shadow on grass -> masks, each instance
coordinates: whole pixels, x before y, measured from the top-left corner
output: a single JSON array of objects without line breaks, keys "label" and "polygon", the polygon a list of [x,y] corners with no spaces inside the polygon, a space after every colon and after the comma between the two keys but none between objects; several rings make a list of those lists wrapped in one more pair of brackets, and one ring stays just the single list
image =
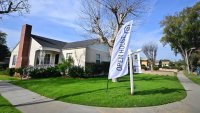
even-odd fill
[{"label": "shadow on grass", "polygon": [[[149,76],[136,75],[138,76],[134,78],[134,81],[155,81],[164,80],[177,81],[177,78],[174,77],[164,76],[155,75],[151,76],[147,77]],[[120,77],[119,82],[125,82],[130,81],[130,78],[126,77],[125,78],[121,78]]]},{"label": "shadow on grass", "polygon": [[[167,88],[158,88],[160,89],[145,90],[141,91],[137,91],[136,90],[135,95],[147,95],[162,94],[168,94],[176,92],[181,93],[183,93],[181,92],[185,90],[184,89],[172,88],[173,89]],[[62,99],[74,96],[83,95],[81,94],[91,93],[99,91],[103,91],[107,92],[106,91],[105,87],[104,89],[100,89],[89,91],[75,93],[62,96],[55,98],[55,100],[62,100]],[[109,90],[118,88],[120,87],[111,87],[113,88],[109,88],[108,92],[109,94]],[[120,86],[123,87],[125,86]],[[128,87],[127,89],[129,89]]]},{"label": "shadow on grass", "polygon": [[2,104],[0,104],[0,109],[4,107],[14,107],[12,105]]},{"label": "shadow on grass", "polygon": [[174,88],[176,89],[172,88],[174,89],[164,88],[161,88],[157,89],[147,90],[141,91],[137,91],[136,90],[135,95],[147,95],[160,94],[167,94],[176,92],[181,93],[183,90],[184,92],[184,89],[180,89]]},{"label": "shadow on grass", "polygon": [[[77,79],[71,79],[57,78],[50,78],[46,79],[36,79],[26,80],[14,81],[10,82],[16,85],[25,86],[37,84],[40,84],[47,85],[47,87],[49,83],[50,85],[55,84],[53,85],[67,84],[76,83],[77,81]],[[19,85],[22,84],[24,85]]]},{"label": "shadow on grass", "polygon": [[[55,100],[62,100],[62,99],[74,96],[76,96],[84,94],[96,92],[101,91],[105,91],[106,94],[106,88],[107,87],[95,90],[88,91],[75,93],[71,94],[65,95],[55,98]],[[123,87],[127,87],[125,86],[120,86],[118,87],[112,87],[108,89],[108,94],[109,92],[109,90],[114,89],[115,89]]]}]

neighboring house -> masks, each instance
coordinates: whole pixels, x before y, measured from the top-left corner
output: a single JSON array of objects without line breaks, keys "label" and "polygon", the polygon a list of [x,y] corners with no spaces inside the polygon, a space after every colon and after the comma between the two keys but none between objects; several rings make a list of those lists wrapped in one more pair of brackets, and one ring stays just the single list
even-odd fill
[{"label": "neighboring house", "polygon": [[160,60],[160,63],[162,67],[167,66],[168,68],[170,61],[170,60],[163,59],[165,60]]},{"label": "neighboring house", "polygon": [[149,59],[143,58],[140,59],[141,65],[141,66],[144,65],[147,67],[149,67],[148,60]]},{"label": "neighboring house", "polygon": [[[140,62],[141,60],[141,65],[145,65],[148,69],[150,66],[150,65],[147,58],[141,58]],[[159,62],[160,61],[156,60],[154,65],[157,66],[159,66]]]},{"label": "neighboring house", "polygon": [[155,66],[159,67],[159,61],[157,59],[155,62]]},{"label": "neighboring house", "polygon": [[70,56],[74,59],[74,63],[75,65],[79,65],[85,67],[86,63],[94,63],[109,62],[110,60],[109,49],[107,45],[103,44],[97,39],[93,39],[74,42],[69,43],[39,36],[32,34],[31,35],[32,26],[27,24],[22,27],[21,37],[20,41],[13,50],[12,50],[10,59],[9,68],[16,68],[28,66],[47,65],[53,65],[53,66],[59,63],[61,63],[63,58],[66,59]]}]

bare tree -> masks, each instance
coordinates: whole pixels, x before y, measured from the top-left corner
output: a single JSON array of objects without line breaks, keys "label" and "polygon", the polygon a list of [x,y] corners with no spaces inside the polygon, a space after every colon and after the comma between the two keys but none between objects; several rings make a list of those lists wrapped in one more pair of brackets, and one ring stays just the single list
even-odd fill
[{"label": "bare tree", "polygon": [[85,55],[84,51],[83,53],[78,52],[78,50],[76,50],[74,51],[75,55],[75,61],[76,61],[78,66],[80,66],[80,65],[82,61],[84,55]]},{"label": "bare tree", "polygon": [[[116,36],[118,32],[126,20],[135,19],[145,12],[144,1],[145,0],[83,0],[82,6],[83,5],[81,16],[81,27],[92,37],[99,38],[101,42],[107,44],[109,47],[110,55],[111,55],[113,48]],[[115,83],[116,79],[112,81]]]},{"label": "bare tree", "polygon": [[154,42],[150,42],[148,43],[144,45],[143,44],[142,50],[143,48],[143,52],[146,56],[150,64],[151,68],[152,71],[153,69],[153,65],[155,64],[157,53],[158,45]]},{"label": "bare tree", "polygon": [[7,14],[15,12],[18,12],[20,16],[21,15],[24,13],[28,13],[29,11],[30,5],[28,4],[28,0],[0,0],[0,17],[1,19],[3,14]]}]

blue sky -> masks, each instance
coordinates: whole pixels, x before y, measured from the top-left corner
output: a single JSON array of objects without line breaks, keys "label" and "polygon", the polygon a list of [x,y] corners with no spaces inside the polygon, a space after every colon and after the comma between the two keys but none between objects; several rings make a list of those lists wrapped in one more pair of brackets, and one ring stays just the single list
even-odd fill
[{"label": "blue sky", "polygon": [[[21,28],[23,24],[29,24],[33,26],[32,31],[33,34],[39,35],[51,38],[68,42],[69,42],[87,39],[81,35],[83,35],[83,29],[80,28],[78,24],[79,18],[78,14],[80,14],[80,0],[62,0],[62,3],[55,0],[29,0],[31,6],[30,13],[23,16],[18,16],[14,14],[6,15],[0,21],[0,30],[7,33],[7,43],[10,49],[11,49],[16,45],[19,40],[20,36]],[[157,43],[159,48],[158,47],[157,59],[164,59],[177,60],[181,58],[181,55],[175,56],[171,50],[169,46],[163,47],[159,41],[162,36],[162,29],[159,24],[161,20],[163,20],[166,15],[172,15],[186,7],[194,5],[198,0],[148,0],[150,9],[144,16],[140,18],[132,33],[131,41],[130,45],[133,51],[140,48],[146,43],[153,41]],[[140,55],[145,58],[144,54]]]}]

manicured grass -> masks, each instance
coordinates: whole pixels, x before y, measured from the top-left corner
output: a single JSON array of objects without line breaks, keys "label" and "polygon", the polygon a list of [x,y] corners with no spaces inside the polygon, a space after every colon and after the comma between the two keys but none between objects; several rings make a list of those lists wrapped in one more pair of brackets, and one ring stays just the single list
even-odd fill
[{"label": "manicured grass", "polygon": [[11,82],[15,84],[31,90],[47,97],[66,102],[71,103],[86,105],[93,106],[118,107],[129,107],[144,106],[148,106],[159,105],[168,103],[178,101],[186,97],[186,93],[182,86],[179,82],[176,76],[172,77],[173,76],[160,76],[143,74],[134,75],[135,85],[135,92],[134,96],[130,95],[129,80],[129,76],[126,76],[119,79],[119,82],[115,83],[109,82],[109,88],[106,94],[106,87],[107,77],[95,78],[82,79],[68,78],[59,78],[37,79],[33,80],[15,81]]},{"label": "manicured grass", "polygon": [[0,113],[22,113],[18,110],[13,106],[5,99],[0,95]]},{"label": "manicured grass", "polygon": [[195,83],[200,85],[200,76],[199,76],[192,74],[187,74],[186,70],[185,72],[184,70],[184,74],[191,80]]},{"label": "manicured grass", "polygon": [[17,80],[17,78],[9,76],[10,75],[0,75],[0,80]]}]

